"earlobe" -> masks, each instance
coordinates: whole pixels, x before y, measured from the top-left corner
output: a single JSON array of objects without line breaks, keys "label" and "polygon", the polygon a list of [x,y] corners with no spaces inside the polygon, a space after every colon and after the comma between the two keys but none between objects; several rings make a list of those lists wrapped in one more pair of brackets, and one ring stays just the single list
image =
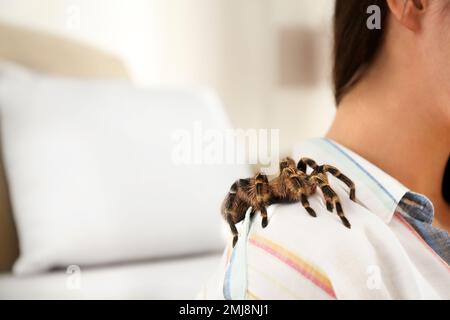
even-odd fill
[{"label": "earlobe", "polygon": [[402,25],[414,32],[420,31],[424,13],[429,4],[429,0],[387,0],[390,11],[396,20]]}]

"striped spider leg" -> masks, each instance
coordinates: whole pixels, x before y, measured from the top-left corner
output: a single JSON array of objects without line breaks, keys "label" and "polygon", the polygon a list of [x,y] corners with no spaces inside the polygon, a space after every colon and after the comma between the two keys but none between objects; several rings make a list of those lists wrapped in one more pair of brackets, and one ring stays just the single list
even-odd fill
[{"label": "striped spider leg", "polygon": [[352,201],[356,202],[355,191],[355,185],[348,177],[343,174],[335,167],[328,165],[318,165],[314,160],[307,158],[302,158],[296,167],[301,171],[307,173],[307,166],[311,167],[313,170],[309,176],[317,185],[321,189],[326,202],[327,211],[333,212],[335,206],[338,215],[342,222],[347,228],[352,228],[347,218],[345,217],[339,197],[334,190],[330,187],[327,173],[331,174],[346,184],[350,190],[350,194],[349,196]]}]

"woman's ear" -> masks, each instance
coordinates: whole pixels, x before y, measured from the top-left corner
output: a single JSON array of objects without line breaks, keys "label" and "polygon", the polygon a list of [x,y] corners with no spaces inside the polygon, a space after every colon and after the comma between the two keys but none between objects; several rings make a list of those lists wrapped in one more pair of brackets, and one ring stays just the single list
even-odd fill
[{"label": "woman's ear", "polygon": [[418,32],[421,30],[423,18],[425,12],[429,6],[430,0],[387,0],[390,11],[396,20],[402,25],[414,32]]}]

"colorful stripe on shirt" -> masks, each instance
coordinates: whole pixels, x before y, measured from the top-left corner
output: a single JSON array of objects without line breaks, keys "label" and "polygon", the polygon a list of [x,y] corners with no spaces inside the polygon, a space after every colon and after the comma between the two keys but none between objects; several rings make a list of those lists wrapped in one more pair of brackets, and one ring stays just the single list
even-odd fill
[{"label": "colorful stripe on shirt", "polygon": [[273,241],[267,239],[253,234],[249,240],[250,244],[263,250],[279,260],[313,283],[315,285],[326,293],[332,298],[336,299],[336,295],[333,289],[331,282],[324,272],[316,266],[302,258],[301,258],[282,246],[273,242]]}]

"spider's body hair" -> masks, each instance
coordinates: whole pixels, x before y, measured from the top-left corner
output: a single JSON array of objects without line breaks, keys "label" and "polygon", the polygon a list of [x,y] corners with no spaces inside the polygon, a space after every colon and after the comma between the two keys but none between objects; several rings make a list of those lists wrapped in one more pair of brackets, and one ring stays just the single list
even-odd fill
[{"label": "spider's body hair", "polygon": [[[235,225],[244,219],[248,209],[252,206],[252,215],[259,210],[262,216],[262,226],[266,227],[268,223],[267,213],[266,208],[272,204],[279,203],[295,203],[300,202],[305,209],[312,217],[316,217],[316,212],[309,206],[308,197],[314,194],[319,187],[325,199],[327,208],[331,213],[335,207],[337,213],[342,222],[347,228],[351,227],[343,212],[341,203],[337,195],[329,185],[327,174],[328,172],[345,183],[350,189],[350,199],[355,201],[355,187],[352,181],[340,172],[337,168],[327,165],[318,166],[313,160],[306,158],[301,159],[297,165],[291,158],[287,158],[280,162],[280,172],[279,176],[269,182],[266,176],[262,174],[258,174],[253,178],[239,180],[234,183],[224,201],[221,212],[223,216],[230,226],[233,236],[233,247],[236,243],[238,238],[238,232]],[[313,170],[311,174],[307,174],[307,168],[309,165]]]},{"label": "spider's body hair", "polygon": [[272,189],[274,199],[273,203],[289,203],[300,202],[302,195],[310,196],[314,194],[316,190],[316,184],[313,180],[309,178],[307,174],[297,169],[295,162],[291,159],[287,158],[280,163],[280,175],[270,182]]}]

